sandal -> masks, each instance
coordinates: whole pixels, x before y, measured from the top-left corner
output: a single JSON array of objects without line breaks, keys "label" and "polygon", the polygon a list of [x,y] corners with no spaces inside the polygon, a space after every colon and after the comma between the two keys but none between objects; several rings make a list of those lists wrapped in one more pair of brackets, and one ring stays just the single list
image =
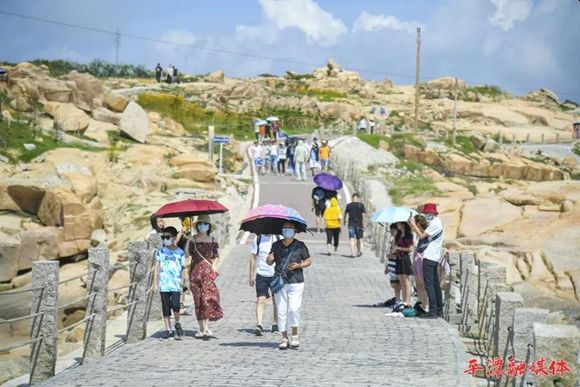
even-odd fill
[{"label": "sandal", "polygon": [[194,337],[197,339],[203,339],[205,335],[200,331],[199,331],[195,333]]},{"label": "sandal", "polygon": [[288,349],[288,339],[284,338],[280,344],[279,343],[279,347],[278,345],[279,350],[284,350]]},{"label": "sandal", "polygon": [[299,345],[299,339],[297,335],[296,336],[292,335],[291,337],[291,341],[290,346],[292,349],[298,349]]}]

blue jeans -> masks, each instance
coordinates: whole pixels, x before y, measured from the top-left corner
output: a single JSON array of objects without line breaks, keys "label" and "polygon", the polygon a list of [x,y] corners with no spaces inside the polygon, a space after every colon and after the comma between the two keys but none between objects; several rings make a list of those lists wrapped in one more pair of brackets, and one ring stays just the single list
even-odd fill
[{"label": "blue jeans", "polygon": [[438,274],[437,270],[438,266],[438,262],[428,259],[423,259],[423,273],[425,286],[429,302],[429,313],[434,315],[443,316],[443,307],[442,292],[440,286]]}]

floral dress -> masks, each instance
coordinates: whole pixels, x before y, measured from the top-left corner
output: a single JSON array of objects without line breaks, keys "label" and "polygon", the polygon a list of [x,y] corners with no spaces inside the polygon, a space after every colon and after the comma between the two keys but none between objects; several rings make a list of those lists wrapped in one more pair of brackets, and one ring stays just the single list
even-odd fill
[{"label": "floral dress", "polygon": [[219,245],[213,240],[210,242],[200,242],[192,240],[189,247],[189,253],[192,258],[189,277],[190,283],[190,287],[193,297],[196,315],[197,320],[204,320],[217,321],[223,317],[223,312],[220,303],[220,294],[215,282],[212,278],[213,274],[213,270],[211,266],[204,258],[210,261],[218,257],[218,253]]}]

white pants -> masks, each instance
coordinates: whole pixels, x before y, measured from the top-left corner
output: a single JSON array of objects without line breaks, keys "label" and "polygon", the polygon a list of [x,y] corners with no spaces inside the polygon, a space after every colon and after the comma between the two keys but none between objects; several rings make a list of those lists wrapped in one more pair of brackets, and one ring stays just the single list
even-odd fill
[{"label": "white pants", "polygon": [[286,332],[289,327],[298,327],[300,319],[300,310],[304,288],[304,283],[299,283],[295,284],[285,284],[279,292],[275,294],[275,298],[277,310],[277,321],[279,332]]},{"label": "white pants", "polygon": [[295,166],[297,178],[299,179],[306,180],[306,166],[304,162],[296,162]]}]

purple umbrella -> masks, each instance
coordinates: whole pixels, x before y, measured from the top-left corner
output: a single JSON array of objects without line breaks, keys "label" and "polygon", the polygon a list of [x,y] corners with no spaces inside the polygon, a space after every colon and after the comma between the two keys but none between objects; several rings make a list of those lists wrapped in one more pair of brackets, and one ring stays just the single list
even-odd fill
[{"label": "purple umbrella", "polygon": [[314,176],[314,182],[319,186],[327,190],[332,191],[337,191],[341,189],[343,185],[342,181],[337,177],[333,175],[326,173],[320,173]]}]

